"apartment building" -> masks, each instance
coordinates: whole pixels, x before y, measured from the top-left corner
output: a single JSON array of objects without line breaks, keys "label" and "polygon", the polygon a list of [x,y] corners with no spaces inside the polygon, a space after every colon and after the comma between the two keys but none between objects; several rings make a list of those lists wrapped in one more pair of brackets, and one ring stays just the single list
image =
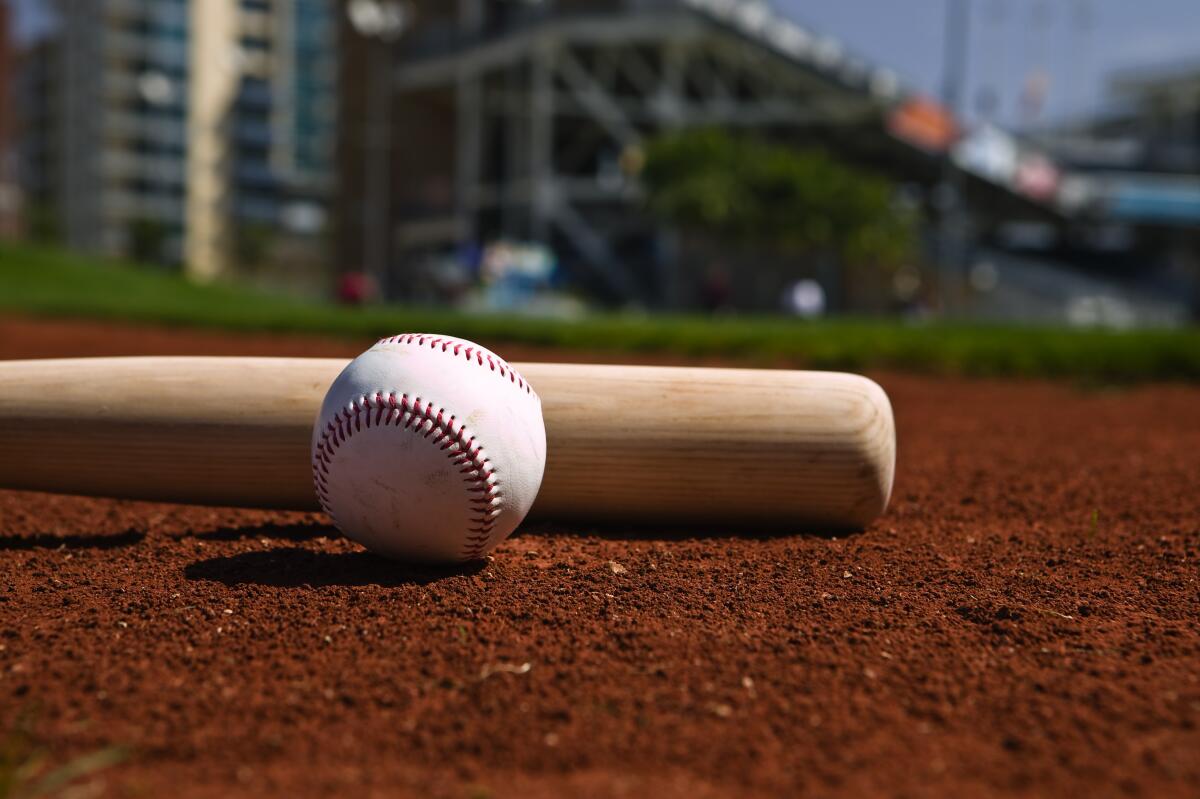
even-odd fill
[{"label": "apartment building", "polygon": [[27,170],[32,181],[53,174],[55,210],[63,241],[85,251],[182,265],[198,278],[210,278],[272,258],[280,242],[323,235],[335,122],[336,29],[334,0],[57,0],[54,39],[54,128],[39,135],[56,140],[39,169]]}]

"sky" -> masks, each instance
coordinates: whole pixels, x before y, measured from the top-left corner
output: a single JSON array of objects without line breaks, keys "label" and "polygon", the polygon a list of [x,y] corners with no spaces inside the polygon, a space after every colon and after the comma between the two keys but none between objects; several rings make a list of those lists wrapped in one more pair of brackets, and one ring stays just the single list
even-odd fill
[{"label": "sky", "polygon": [[26,40],[40,33],[47,23],[46,0],[9,0],[9,4],[13,9],[16,19],[16,35],[19,40]]},{"label": "sky", "polygon": [[[1101,107],[1108,76],[1118,70],[1186,63],[1200,66],[1200,0],[968,0],[970,10],[969,63],[963,111],[978,118],[985,86],[995,100],[990,118],[1009,127],[1036,127],[1062,118],[1091,115]],[[874,63],[895,70],[912,87],[940,96],[942,83],[946,0],[774,0],[773,4],[799,22],[841,39],[852,51]],[[1023,113],[1020,100],[1024,87],[1035,70],[1045,73],[1045,100],[1039,114]]]},{"label": "sky", "polygon": [[[1189,62],[1200,65],[1200,0],[966,0],[970,8],[969,62],[963,111],[973,118],[985,116],[1007,127],[1035,127],[1068,117],[1090,116],[1102,108],[1107,77],[1117,70]],[[910,87],[939,96],[943,79],[943,48],[947,0],[770,0],[778,9],[817,32],[837,37],[858,55],[875,64],[894,69]],[[18,31],[27,36],[44,25],[46,0],[13,0],[18,16]],[[1032,82],[1044,85],[1044,101],[1036,113],[1020,103],[1024,88]]]}]

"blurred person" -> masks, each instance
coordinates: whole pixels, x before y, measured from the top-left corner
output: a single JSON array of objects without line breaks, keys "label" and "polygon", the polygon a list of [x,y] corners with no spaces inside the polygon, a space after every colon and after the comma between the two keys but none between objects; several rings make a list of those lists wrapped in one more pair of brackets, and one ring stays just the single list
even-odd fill
[{"label": "blurred person", "polygon": [[344,272],[338,279],[337,290],[337,299],[342,304],[350,306],[361,306],[374,300],[378,295],[377,287],[372,277],[367,273],[360,271]]},{"label": "blurred person", "polygon": [[710,313],[716,313],[729,308],[732,296],[732,282],[727,268],[722,263],[713,263],[708,266],[701,283],[700,289],[701,299],[704,309]]}]

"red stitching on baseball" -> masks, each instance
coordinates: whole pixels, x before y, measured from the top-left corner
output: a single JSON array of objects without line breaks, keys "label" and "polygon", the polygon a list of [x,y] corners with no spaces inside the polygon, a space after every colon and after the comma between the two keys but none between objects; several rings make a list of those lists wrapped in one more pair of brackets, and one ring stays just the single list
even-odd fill
[{"label": "red stitching on baseball", "polygon": [[462,355],[469,362],[473,361],[479,366],[488,365],[493,372],[499,371],[501,377],[508,376],[509,380],[527,393],[537,397],[528,382],[509,364],[493,354],[485,354],[482,350],[469,346],[465,346],[462,342],[445,337],[428,334],[410,334],[392,336],[381,339],[374,345],[389,344],[414,345],[444,352],[453,347],[452,354],[456,356]]},{"label": "red stitching on baseball", "polygon": [[[314,483],[319,502],[324,512],[333,517],[329,495],[329,466],[337,449],[356,433],[363,430],[362,417],[366,417],[366,429],[371,427],[371,416],[374,409],[376,426],[395,426],[416,432],[427,439],[436,431],[438,435],[434,440],[455,466],[463,466],[459,471],[467,488],[467,502],[471,514],[462,560],[467,561],[482,557],[492,536],[500,510],[499,482],[494,468],[480,446],[461,424],[455,431],[455,415],[445,418],[445,409],[436,406],[417,397],[410,401],[407,395],[376,391],[373,396],[364,395],[354,399],[349,406],[336,414],[328,423],[317,444],[312,461]],[[425,422],[429,422],[429,429],[425,430]]]}]

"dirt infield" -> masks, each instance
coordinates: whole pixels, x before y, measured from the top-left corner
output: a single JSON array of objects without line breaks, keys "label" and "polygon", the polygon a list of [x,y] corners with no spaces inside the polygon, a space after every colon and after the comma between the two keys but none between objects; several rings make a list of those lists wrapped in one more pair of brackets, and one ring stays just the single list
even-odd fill
[{"label": "dirt infield", "polygon": [[[485,565],[453,573],[405,569],[361,552],[316,516],[118,502],[0,491],[0,723],[32,712],[37,736],[58,764],[115,743],[131,747],[132,756],[93,781],[114,796],[344,795],[523,796],[1001,796],[1200,796],[1200,388],[1179,385],[1091,391],[1064,384],[875,376],[893,396],[901,437],[898,482],[889,513],[866,532],[846,537],[639,529],[524,528]],[[0,319],[0,358],[151,353],[353,355],[365,344]],[[556,355],[499,346],[516,361]]]}]

